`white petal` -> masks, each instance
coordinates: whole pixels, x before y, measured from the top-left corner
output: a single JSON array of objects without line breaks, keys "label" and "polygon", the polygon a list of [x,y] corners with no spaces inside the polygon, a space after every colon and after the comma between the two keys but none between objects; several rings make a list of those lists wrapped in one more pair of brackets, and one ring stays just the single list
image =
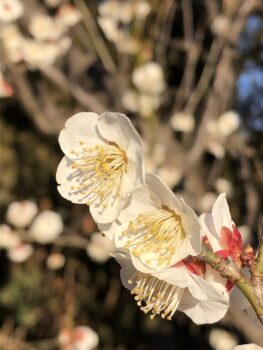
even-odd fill
[{"label": "white petal", "polygon": [[221,244],[220,246],[219,241],[220,237],[219,236],[220,232],[217,232],[215,228],[212,214],[208,213],[203,213],[205,214],[200,215],[199,220],[201,227],[202,236],[207,236],[208,239],[213,249],[213,251],[218,251],[222,249]]},{"label": "white petal", "polygon": [[90,212],[94,220],[98,223],[104,224],[112,222],[117,218],[121,210],[124,206],[125,205],[125,201],[118,199],[119,200],[115,200],[105,208],[102,207],[100,202],[96,202],[90,205]]},{"label": "white petal", "polygon": [[213,218],[216,231],[220,234],[221,229],[223,226],[229,228],[232,232],[232,222],[228,204],[227,202],[225,193],[221,193],[218,197],[213,206],[212,213]]},{"label": "white petal", "polygon": [[233,350],[263,350],[263,347],[250,343],[252,344],[246,344],[237,346],[232,349]]},{"label": "white petal", "polygon": [[227,297],[222,297],[216,290],[211,288],[209,295],[207,300],[200,301],[192,297],[192,295],[186,290],[184,294],[178,309],[183,312],[188,316],[197,324],[203,324],[207,323],[210,324],[218,321],[224,317],[228,309],[229,305]]},{"label": "white petal", "polygon": [[98,129],[103,138],[109,141],[114,142],[122,149],[126,151],[131,143],[135,142],[141,145],[140,137],[139,135],[133,126],[131,122],[124,114],[112,112],[106,112],[101,115],[98,121]]},{"label": "white petal", "polygon": [[59,143],[62,150],[69,158],[75,158],[77,153],[81,151],[82,149],[80,142],[84,142],[88,145],[106,144],[100,137],[97,130],[97,125],[98,115],[94,113],[90,113],[82,112],[84,113],[79,113],[73,116],[66,121],[65,128],[60,132],[59,139]]},{"label": "white petal", "polygon": [[147,174],[146,178],[146,182],[150,189],[156,193],[163,205],[168,206],[166,207],[172,208],[174,201],[175,194],[174,196],[174,194],[169,188],[161,179],[161,178],[156,175],[151,174]]}]

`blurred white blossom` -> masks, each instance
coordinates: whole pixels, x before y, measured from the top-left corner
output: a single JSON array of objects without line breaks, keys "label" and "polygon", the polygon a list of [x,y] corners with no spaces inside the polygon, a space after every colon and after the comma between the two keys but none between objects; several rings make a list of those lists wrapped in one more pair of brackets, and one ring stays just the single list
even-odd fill
[{"label": "blurred white blossom", "polygon": [[0,36],[1,38],[8,57],[11,62],[16,63],[17,63],[23,60],[23,54],[22,50],[23,38],[19,29],[17,25],[13,24],[8,24],[10,25],[5,25],[2,29],[1,27]]},{"label": "blurred white blossom", "polygon": [[25,201],[15,202],[11,203],[8,207],[6,215],[6,218],[9,223],[20,229],[29,226],[33,219],[37,213],[38,210],[36,205],[33,201],[23,200]]},{"label": "blurred white blossom", "polygon": [[199,202],[200,203],[200,207],[203,212],[207,212],[211,211],[213,205],[217,197],[216,193],[212,192],[208,192],[204,195],[203,195]]},{"label": "blurred white blossom", "polygon": [[181,169],[175,167],[170,165],[162,165],[157,171],[157,172],[160,177],[171,189],[179,183],[182,178],[183,173]]},{"label": "blurred white blossom", "polygon": [[91,350],[98,346],[99,340],[98,334],[92,329],[90,327],[84,326],[78,326],[73,329],[66,329],[66,328],[61,330],[58,338],[59,344],[60,344],[62,349],[71,350]]},{"label": "blurred white blossom", "polygon": [[53,17],[43,14],[38,13],[33,16],[33,17],[29,25],[29,30],[32,35],[35,39],[39,41],[43,41],[47,40],[54,41],[58,40],[65,32],[65,28],[63,24],[58,21],[56,21]]},{"label": "blurred white blossom", "polygon": [[9,226],[4,224],[1,224],[0,227],[0,248],[6,249],[10,249],[15,247],[19,245],[20,244],[20,240],[19,237],[15,234]]},{"label": "blurred white blossom", "polygon": [[209,342],[211,346],[214,350],[232,350],[234,346],[238,344],[237,340],[234,334],[225,330],[219,328],[215,328],[210,331],[209,338]]},{"label": "blurred white blossom", "polygon": [[115,250],[115,246],[111,240],[104,236],[99,232],[96,232],[92,234],[90,243],[87,246],[86,250],[89,257],[96,262],[103,263],[107,261],[110,257],[109,253],[111,253]]},{"label": "blurred white blossom", "polygon": [[234,111],[227,111],[220,116],[218,120],[218,128],[219,134],[223,137],[227,137],[238,129],[240,125],[240,118],[238,114]]},{"label": "blurred white blossom", "polygon": [[47,259],[47,267],[51,270],[56,270],[60,269],[64,266],[65,262],[65,258],[63,254],[56,252],[54,252],[49,255]]},{"label": "blurred white blossom", "polygon": [[176,112],[172,117],[170,121],[173,130],[180,131],[185,133],[189,133],[193,131],[195,124],[195,120],[194,118],[191,114],[183,112]]},{"label": "blurred white blossom", "polygon": [[14,91],[12,86],[5,80],[0,70],[0,98],[4,98],[13,96]]},{"label": "blurred white blossom", "polygon": [[238,230],[240,233],[242,237],[242,242],[243,240],[244,246],[245,246],[252,243],[253,236],[250,228],[246,225],[240,225],[239,227],[238,225]]},{"label": "blurred white blossom", "polygon": [[61,2],[61,0],[45,0],[45,4],[50,7],[57,7]]},{"label": "blurred white blossom", "polygon": [[47,210],[42,212],[35,218],[35,219],[29,230],[29,234],[36,242],[44,244],[51,243],[62,233],[63,229],[63,223],[60,215],[53,211]]},{"label": "blurred white blossom", "polygon": [[1,0],[0,3],[0,22],[8,23],[16,20],[22,16],[24,12],[24,7],[22,2],[18,0]]},{"label": "blurred white blossom", "polygon": [[250,343],[252,344],[246,344],[237,346],[230,350],[263,350],[263,347]]},{"label": "blurred white blossom", "polygon": [[60,6],[59,10],[56,17],[58,22],[63,26],[61,27],[70,27],[75,25],[82,20],[82,16],[79,10],[75,7],[71,5],[67,4],[62,4],[64,5]]},{"label": "blurred white blossom", "polygon": [[58,45],[54,43],[40,42],[34,41],[36,40],[26,39],[28,40],[24,40],[22,47],[23,55],[25,61],[30,69],[34,70],[43,67],[50,66],[54,64],[60,52],[59,51],[59,47]]},{"label": "blurred white blossom", "polygon": [[233,188],[233,187],[230,181],[224,178],[220,177],[216,179],[215,183],[215,187],[218,193],[222,193],[224,192],[229,196],[231,195]]},{"label": "blurred white blossom", "polygon": [[219,36],[224,36],[228,35],[230,30],[231,30],[231,22],[229,18],[223,15],[218,15],[214,20],[211,26],[211,28],[214,33],[215,34]]},{"label": "blurred white blossom", "polygon": [[159,94],[163,92],[166,86],[162,67],[158,63],[151,61],[153,62],[148,62],[135,68],[132,74],[132,80],[136,88],[141,92],[148,94]]},{"label": "blurred white blossom", "polygon": [[21,263],[25,261],[32,255],[33,251],[33,247],[29,244],[27,244],[21,243],[10,249],[8,251],[7,255],[8,257],[12,262]]}]

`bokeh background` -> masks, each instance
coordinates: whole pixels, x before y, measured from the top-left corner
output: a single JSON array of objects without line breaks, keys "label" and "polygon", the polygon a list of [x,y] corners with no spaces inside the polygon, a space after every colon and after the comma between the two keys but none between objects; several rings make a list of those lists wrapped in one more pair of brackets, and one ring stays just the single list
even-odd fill
[{"label": "bokeh background", "polygon": [[[197,326],[179,311],[171,322],[157,318],[151,320],[140,311],[129,292],[120,284],[118,264],[107,254],[114,248],[100,236],[86,206],[74,205],[60,197],[57,191],[55,177],[57,165],[63,156],[58,143],[58,135],[67,118],[80,111],[117,111],[127,114],[142,136],[146,170],[159,175],[199,213],[209,211],[218,193],[226,192],[232,215],[246,243],[256,247],[259,219],[262,208],[263,153],[262,144],[263,122],[263,3],[259,0],[76,0],[16,1],[0,0],[0,220],[0,325],[0,349],[69,349],[57,339],[63,330],[71,330],[78,326],[88,326],[98,334],[99,342],[96,349],[114,350],[201,349],[230,350],[236,344],[255,342],[263,346],[262,330],[255,325],[246,314],[232,305],[226,317],[216,325]],[[48,242],[43,241],[44,234],[52,236]],[[88,345],[82,350],[93,348]]]}]

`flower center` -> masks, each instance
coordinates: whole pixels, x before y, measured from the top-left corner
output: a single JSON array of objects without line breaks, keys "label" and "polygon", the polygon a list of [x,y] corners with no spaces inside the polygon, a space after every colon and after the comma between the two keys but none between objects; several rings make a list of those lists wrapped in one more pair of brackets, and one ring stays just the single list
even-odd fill
[{"label": "flower center", "polygon": [[122,237],[127,239],[125,247],[129,249],[135,256],[139,257],[145,254],[154,253],[154,256],[150,256],[146,262],[150,263],[154,260],[155,264],[160,265],[170,265],[173,256],[180,241],[186,237],[186,233],[183,227],[181,217],[173,211],[166,207],[163,207],[163,209],[150,211],[138,215],[138,217],[130,222],[127,230],[122,233]]},{"label": "flower center", "polygon": [[157,315],[161,315],[162,318],[166,318],[169,320],[171,320],[178,306],[184,291],[183,289],[160,280],[148,274],[145,274],[140,272],[136,272],[128,281],[129,284],[135,284],[134,288],[130,291],[136,301],[141,310],[146,313],[150,312],[152,313],[150,317],[152,319]]},{"label": "flower center", "polygon": [[75,171],[72,175],[72,177],[77,179],[78,185],[70,187],[74,194],[81,192],[87,199],[87,205],[91,205],[94,201],[105,208],[112,204],[116,198],[120,196],[120,193],[122,181],[122,177],[127,171],[127,158],[125,152],[119,148],[117,144],[111,142],[108,144],[98,145],[91,147],[87,147],[84,142],[80,141],[80,145],[82,146],[82,150],[77,153],[72,150],[71,153],[77,155],[71,166]]}]

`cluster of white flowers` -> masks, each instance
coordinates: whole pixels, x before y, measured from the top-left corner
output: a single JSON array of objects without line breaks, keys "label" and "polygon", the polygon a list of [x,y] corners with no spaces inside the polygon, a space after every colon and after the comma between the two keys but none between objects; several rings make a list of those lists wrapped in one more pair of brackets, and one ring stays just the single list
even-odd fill
[{"label": "cluster of white flowers", "polygon": [[[19,230],[26,230],[28,233],[28,238],[38,243],[43,244],[51,243],[63,232],[63,223],[60,215],[57,213],[50,210],[46,210],[39,213],[37,206],[34,202],[27,200],[23,200],[23,201],[11,203],[8,207],[6,215],[6,220],[9,225],[4,224],[0,225],[0,249],[4,249],[7,250],[7,256],[11,261],[19,263],[25,261],[33,252],[33,246],[23,242],[23,237],[20,237]],[[54,265],[54,258],[51,262],[47,262],[48,267]],[[54,269],[59,268],[64,265],[60,261],[60,267],[52,268]]]},{"label": "cluster of white flowers", "polygon": [[113,42],[117,50],[121,53],[131,54],[135,54],[139,49],[139,44],[135,38],[131,35],[130,30],[131,23],[134,21],[137,22],[143,22],[151,11],[151,7],[147,0],[130,1],[110,0],[106,0],[101,2],[98,8],[99,15],[97,19],[98,23],[103,31],[105,36],[109,41]]},{"label": "cluster of white flowers", "polygon": [[[58,167],[57,174],[58,190],[63,197],[74,203],[89,205],[91,213],[102,233],[115,244],[116,251],[112,254],[121,265],[121,278],[123,283],[131,292],[141,309],[153,319],[157,314],[170,320],[177,310],[182,311],[198,324],[216,322],[224,316],[229,306],[229,293],[233,285],[209,266],[193,258],[201,253],[202,239],[208,240],[213,250],[223,257],[229,257],[241,267],[242,238],[231,218],[225,194],[220,194],[215,202],[211,213],[202,214],[199,218],[183,199],[174,194],[157,175],[145,175],[141,139],[127,117],[121,113],[106,112],[101,115],[89,112],[79,113],[68,119],[59,137],[59,143],[65,155]],[[135,78],[138,87],[140,79]]]},{"label": "cluster of white flowers", "polygon": [[24,7],[22,3],[17,0],[0,0],[0,19],[3,23],[0,30],[0,36],[3,46],[10,61],[14,63],[25,62],[29,69],[33,70],[39,68],[53,65],[58,57],[67,53],[71,45],[71,41],[70,37],[66,35],[69,29],[81,20],[81,14],[75,7],[66,4],[62,4],[57,9],[54,17],[42,13],[34,12],[29,22],[28,29],[33,38],[27,37],[20,32],[18,24],[12,23],[24,15]]},{"label": "cluster of white flowers", "polygon": [[137,112],[141,115],[146,118],[151,116],[157,110],[161,103],[161,96],[165,89],[166,83],[165,84],[164,73],[162,67],[157,63],[153,61],[149,61],[137,67],[133,70],[132,77],[132,81],[136,89],[130,89],[123,94],[122,99],[123,104],[126,109],[133,112]]}]

